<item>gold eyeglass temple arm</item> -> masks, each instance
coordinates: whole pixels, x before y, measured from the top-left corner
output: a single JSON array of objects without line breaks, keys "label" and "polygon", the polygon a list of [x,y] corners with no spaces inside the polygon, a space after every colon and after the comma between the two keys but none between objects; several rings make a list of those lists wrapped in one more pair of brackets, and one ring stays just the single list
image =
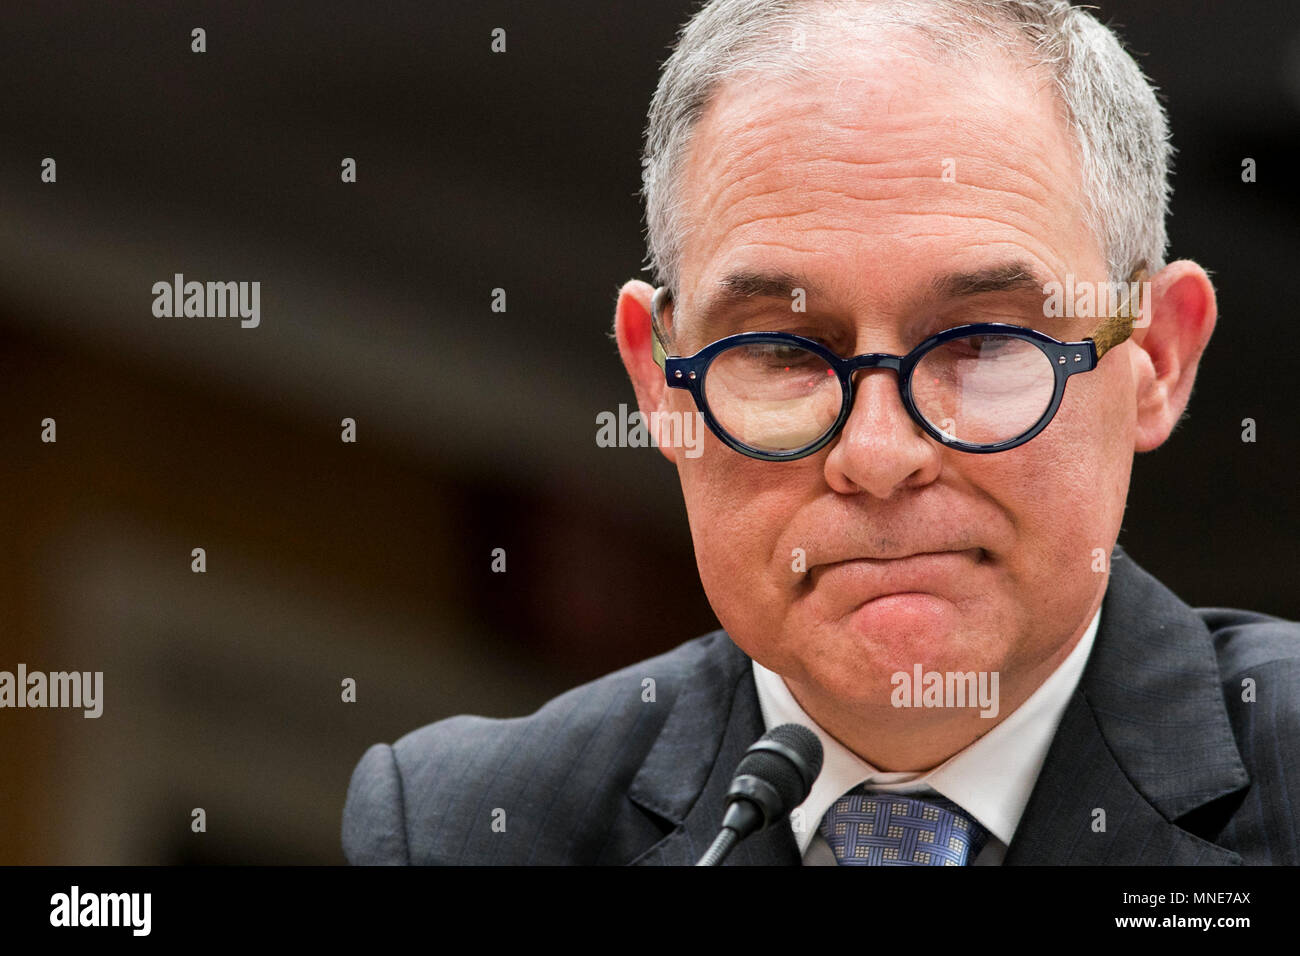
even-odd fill
[{"label": "gold eyeglass temple arm", "polygon": [[665,347],[665,335],[663,331],[661,314],[665,306],[671,299],[671,293],[665,285],[657,288],[652,298],[651,318],[652,344],[652,358],[661,369],[665,369],[665,364],[667,355]]},{"label": "gold eyeglass temple arm", "polygon": [[1134,304],[1131,299],[1133,285],[1138,285],[1138,301],[1136,305],[1140,308],[1142,304],[1142,284],[1148,280],[1149,274],[1144,266],[1134,271],[1128,280],[1129,294],[1119,307],[1116,313],[1102,322],[1089,337],[1093,342],[1098,362],[1106,352],[1127,340],[1132,334],[1135,318],[1146,318],[1133,312]]}]

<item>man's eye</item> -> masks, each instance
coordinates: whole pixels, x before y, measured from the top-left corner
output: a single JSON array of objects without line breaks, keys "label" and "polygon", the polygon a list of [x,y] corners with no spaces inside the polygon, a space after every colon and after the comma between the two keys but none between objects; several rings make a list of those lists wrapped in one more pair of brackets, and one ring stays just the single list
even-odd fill
[{"label": "man's eye", "polygon": [[765,343],[752,347],[752,356],[763,360],[773,365],[786,365],[818,360],[816,356],[802,347],[778,343]]},{"label": "man's eye", "polygon": [[782,343],[759,343],[744,346],[730,353],[729,362],[739,361],[752,371],[768,374],[777,373],[796,373],[825,372],[829,367],[823,358],[799,346]]},{"label": "man's eye", "polygon": [[1013,340],[1004,335],[977,335],[954,340],[953,344],[975,356],[990,356],[1006,349]]},{"label": "man's eye", "polygon": [[810,353],[800,347],[781,344],[770,344],[758,347],[774,362],[797,361],[805,357],[810,357]]}]

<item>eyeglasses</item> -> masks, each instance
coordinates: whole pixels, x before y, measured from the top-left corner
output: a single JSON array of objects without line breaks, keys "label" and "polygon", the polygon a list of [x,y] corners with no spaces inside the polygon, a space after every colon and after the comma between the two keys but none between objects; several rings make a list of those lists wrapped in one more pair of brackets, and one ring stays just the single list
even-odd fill
[{"label": "eyeglasses", "polygon": [[[1134,319],[1128,298],[1082,342],[1063,342],[1035,330],[1002,322],[967,324],[936,333],[904,356],[876,352],[843,359],[815,340],[785,332],[749,332],[723,337],[690,356],[669,356],[664,347],[662,313],[672,296],[666,286],[658,288],[652,300],[652,352],[670,387],[689,390],[711,431],[725,444],[744,455],[767,461],[796,460],[815,453],[834,439],[846,424],[853,405],[855,372],[883,368],[895,370],[902,405],[924,432],[946,447],[975,454],[1005,451],[1028,442],[1046,428],[1059,409],[1069,376],[1094,369],[1104,354],[1131,337]],[[1145,268],[1136,269],[1129,280],[1130,287],[1147,279]]]}]

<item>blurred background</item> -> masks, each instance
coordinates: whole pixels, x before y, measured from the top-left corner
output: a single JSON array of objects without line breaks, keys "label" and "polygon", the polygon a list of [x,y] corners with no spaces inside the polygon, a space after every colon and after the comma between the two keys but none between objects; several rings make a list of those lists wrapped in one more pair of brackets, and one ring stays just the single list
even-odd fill
[{"label": "blurred background", "polygon": [[[351,770],[367,746],[451,714],[523,715],[565,689],[717,627],[698,580],[676,473],[655,449],[597,447],[596,414],[636,402],[609,335],[617,286],[643,272],[639,139],[660,61],[695,3],[611,4],[605,0],[345,3],[77,4],[48,2],[7,8],[0,40],[0,669],[105,671],[104,716],[88,721],[78,711],[0,710],[0,864],[341,863],[340,815]],[[1294,329],[1298,246],[1296,157],[1300,144],[1300,25],[1288,3],[1133,0],[1099,3],[1168,98],[1177,153],[1170,255],[1194,258],[1213,271],[1221,314],[1186,422],[1161,451],[1138,458],[1121,545],[1192,605],[1229,605],[1300,618]],[[236,319],[155,319],[151,286],[180,272],[192,280],[260,280],[262,325],[244,330]],[[57,184],[40,182],[42,158],[57,159]],[[342,158],[357,159],[357,183],[340,183]],[[190,53],[192,28],[206,29],[207,53]],[[357,443],[340,442],[342,418],[357,420]],[[343,678],[357,680],[357,703],[340,702]],[[39,440],[44,418],[57,420],[57,444]],[[490,52],[493,28],[506,29],[507,53]],[[491,573],[492,549],[506,549],[507,573]],[[207,833],[190,832],[194,807],[207,811]],[[1257,160],[1258,182],[1242,183],[1243,158]],[[206,549],[207,573],[191,572],[193,548]],[[1240,441],[1245,417],[1257,420],[1258,441]],[[506,312],[491,311],[494,288],[506,289]]]}]

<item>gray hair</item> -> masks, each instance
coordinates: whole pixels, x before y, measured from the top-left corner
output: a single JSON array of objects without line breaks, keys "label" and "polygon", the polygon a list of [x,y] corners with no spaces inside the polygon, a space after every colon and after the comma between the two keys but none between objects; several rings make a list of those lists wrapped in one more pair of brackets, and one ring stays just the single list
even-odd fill
[{"label": "gray hair", "polygon": [[685,223],[679,180],[695,124],[724,81],[745,72],[788,78],[818,75],[818,68],[791,50],[791,37],[801,30],[848,18],[917,35],[948,55],[972,57],[976,39],[987,39],[1008,48],[1021,47],[1051,73],[1074,140],[1082,173],[1085,222],[1105,255],[1110,282],[1122,282],[1141,261],[1154,271],[1163,265],[1167,244],[1165,222],[1170,194],[1168,175],[1172,153],[1166,116],[1153,87],[1112,31],[1084,10],[1062,0],[711,0],[680,31],[674,52],[665,63],[649,110],[642,164],[649,267],[665,286],[677,293]]}]

